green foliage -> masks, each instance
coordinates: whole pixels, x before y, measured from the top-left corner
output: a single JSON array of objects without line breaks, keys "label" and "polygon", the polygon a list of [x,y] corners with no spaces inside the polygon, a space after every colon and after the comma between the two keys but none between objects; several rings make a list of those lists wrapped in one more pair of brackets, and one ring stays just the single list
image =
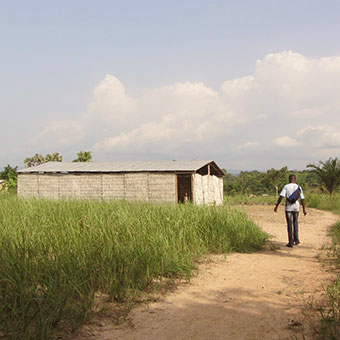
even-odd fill
[{"label": "green foliage", "polygon": [[290,173],[294,173],[297,179],[297,183],[302,186],[305,192],[322,192],[322,185],[320,180],[316,173],[310,170],[296,171],[289,171],[287,167],[284,167],[279,170],[271,169],[266,172],[252,171],[244,171],[236,176],[226,173],[224,180],[224,190],[227,195],[252,195],[261,196],[266,193],[270,196],[274,194],[277,195],[285,184],[288,183],[288,176]]},{"label": "green foliage", "polygon": [[2,185],[1,190],[1,191],[8,190],[12,191],[16,191],[17,185],[17,171],[18,167],[12,167],[8,164],[0,174],[0,179],[5,180],[5,183]]},{"label": "green foliage", "polygon": [[77,159],[73,160],[73,162],[91,162],[92,160],[92,156],[91,151],[81,151],[77,153]]},{"label": "green foliage", "polygon": [[311,192],[318,192],[318,193],[322,191],[322,185],[320,180],[318,176],[313,172],[310,170],[306,169],[301,171],[296,171],[294,172],[296,176],[297,182],[300,185],[307,190]]},{"label": "green foliage", "polygon": [[39,165],[50,161],[57,162],[62,162],[63,157],[57,152],[52,154],[47,154],[44,156],[43,156],[40,154],[36,154],[32,157],[26,158],[24,161],[25,167],[30,167]]},{"label": "green foliage", "polygon": [[8,180],[11,179],[17,179],[17,172],[18,166],[14,167],[12,167],[8,164],[0,174],[0,179]]},{"label": "green foliage", "polygon": [[284,167],[279,170],[271,169],[266,172],[265,181],[267,184],[268,189],[270,188],[274,188],[276,196],[278,196],[279,192],[279,187],[280,189],[287,183],[288,173],[288,167]]},{"label": "green foliage", "polygon": [[224,178],[224,189],[226,193],[230,195],[239,194],[252,194],[256,195],[269,194],[276,194],[277,196],[279,190],[287,183],[288,179],[288,167],[284,167],[279,170],[271,169],[266,172],[254,171],[242,171],[239,175],[235,176],[227,173]]},{"label": "green foliage", "polygon": [[277,201],[277,196],[273,195],[257,195],[249,194],[251,195],[245,194],[236,194],[232,195],[226,195],[224,200],[226,204],[230,206],[233,205],[274,205]]},{"label": "green foliage", "polygon": [[327,194],[320,194],[310,193],[308,196],[308,206],[312,208],[315,208],[323,210],[331,211],[335,213],[340,214],[340,193],[336,193],[331,196]]},{"label": "green foliage", "polygon": [[242,171],[239,175],[235,176],[227,173],[224,178],[224,189],[226,193],[230,195],[239,194],[261,194],[267,192],[267,188],[264,183],[265,183],[264,176],[266,175],[262,172],[256,171]]},{"label": "green foliage", "polygon": [[[332,284],[328,286],[326,290],[327,296],[327,304],[326,308],[320,308],[320,334],[319,339],[327,340],[329,339],[340,340],[340,278],[338,272],[338,277],[336,281]],[[340,223],[332,228],[331,234],[333,242],[331,248],[331,252],[339,269],[340,265]],[[338,212],[340,212],[339,207],[338,208]]]},{"label": "green foliage", "polygon": [[319,164],[321,165],[308,164],[307,167],[312,169],[311,171],[315,173],[320,179],[327,191],[331,195],[339,188],[340,184],[340,160],[337,158],[330,158],[324,162],[320,161]]},{"label": "green foliage", "polygon": [[95,292],[99,291],[108,294],[112,300],[123,301],[143,290],[155,289],[155,283],[165,277],[169,279],[181,276],[190,278],[196,262],[201,256],[210,253],[223,253],[232,251],[247,252],[260,249],[267,239],[267,235],[263,232],[241,212],[223,207],[202,207],[191,205],[153,205],[145,203],[129,203],[122,201],[99,202],[95,201],[71,201],[25,200],[9,195],[0,197],[0,330],[9,339],[51,339],[53,329],[61,324],[75,327],[87,318],[93,306]]},{"label": "green foliage", "polygon": [[[337,280],[326,288],[326,292],[327,298],[325,307],[320,308],[319,331],[319,335],[318,339],[327,340],[329,339],[340,340],[340,280],[339,273],[337,270]],[[331,211],[340,215],[340,193],[336,193],[331,196],[324,194],[309,194],[308,201],[310,207]],[[330,253],[340,269],[340,223],[339,223],[333,227],[330,233],[332,238],[332,243],[330,247]]]}]

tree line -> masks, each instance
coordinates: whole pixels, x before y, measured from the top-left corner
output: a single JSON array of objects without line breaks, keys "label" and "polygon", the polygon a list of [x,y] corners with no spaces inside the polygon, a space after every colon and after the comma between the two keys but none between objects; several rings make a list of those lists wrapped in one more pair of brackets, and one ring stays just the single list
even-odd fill
[{"label": "tree line", "polygon": [[297,183],[309,191],[320,192],[325,192],[331,195],[338,191],[340,186],[340,160],[337,158],[330,158],[326,161],[319,161],[319,164],[307,164],[307,169],[300,171],[289,171],[287,166],[277,170],[273,168],[265,172],[255,171],[241,171],[237,176],[227,173],[225,170],[224,185],[224,189],[225,193],[230,195],[237,194],[252,194],[256,195],[265,194],[273,194],[278,195],[281,190],[286,183],[290,173],[294,173],[297,179]]}]

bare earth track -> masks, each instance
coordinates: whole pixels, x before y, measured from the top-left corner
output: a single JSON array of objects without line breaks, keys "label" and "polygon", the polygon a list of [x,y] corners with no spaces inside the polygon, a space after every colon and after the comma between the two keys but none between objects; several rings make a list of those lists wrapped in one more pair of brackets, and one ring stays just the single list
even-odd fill
[{"label": "bare earth track", "polygon": [[265,340],[302,338],[298,330],[303,329],[306,339],[314,339],[313,331],[301,311],[310,297],[320,295],[323,286],[330,282],[333,276],[328,267],[322,265],[318,258],[322,247],[327,241],[327,230],[338,221],[338,216],[328,212],[309,209],[307,216],[300,215],[300,245],[293,248],[286,248],[287,238],[283,207],[275,214],[272,206],[246,206],[241,208],[267,232],[273,235],[272,246],[268,246],[261,252],[249,254],[231,254],[226,257],[215,256],[208,262],[199,266],[199,274],[188,283],[182,283],[173,293],[169,293],[161,300],[147,305],[142,304],[132,310],[129,316],[131,321],[118,325],[106,320],[100,326],[91,324],[84,327],[77,338],[102,340],[121,339],[128,340],[193,339],[197,340],[220,339],[258,339]]}]

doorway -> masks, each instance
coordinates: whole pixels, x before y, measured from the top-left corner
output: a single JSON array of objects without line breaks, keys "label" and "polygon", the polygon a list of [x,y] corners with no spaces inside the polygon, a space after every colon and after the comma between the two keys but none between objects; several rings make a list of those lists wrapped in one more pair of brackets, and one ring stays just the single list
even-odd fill
[{"label": "doorway", "polygon": [[191,174],[178,174],[177,177],[177,185],[178,201],[179,203],[183,203],[188,200],[188,201],[192,201],[192,187]]}]

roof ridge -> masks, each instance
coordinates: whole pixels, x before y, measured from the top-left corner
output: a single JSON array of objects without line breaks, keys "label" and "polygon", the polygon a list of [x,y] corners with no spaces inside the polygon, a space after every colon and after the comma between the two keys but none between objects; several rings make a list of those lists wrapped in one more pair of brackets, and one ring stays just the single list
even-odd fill
[{"label": "roof ridge", "polygon": [[[22,173],[47,172],[51,173],[56,172],[144,172],[160,172],[158,171],[168,172],[183,171],[194,172],[207,165],[213,162],[217,164],[213,161],[209,160],[171,160],[145,161],[140,160],[136,161],[121,161],[99,162],[47,162],[37,166],[22,169],[17,172]],[[222,170],[216,165],[217,169],[223,174]]]}]

